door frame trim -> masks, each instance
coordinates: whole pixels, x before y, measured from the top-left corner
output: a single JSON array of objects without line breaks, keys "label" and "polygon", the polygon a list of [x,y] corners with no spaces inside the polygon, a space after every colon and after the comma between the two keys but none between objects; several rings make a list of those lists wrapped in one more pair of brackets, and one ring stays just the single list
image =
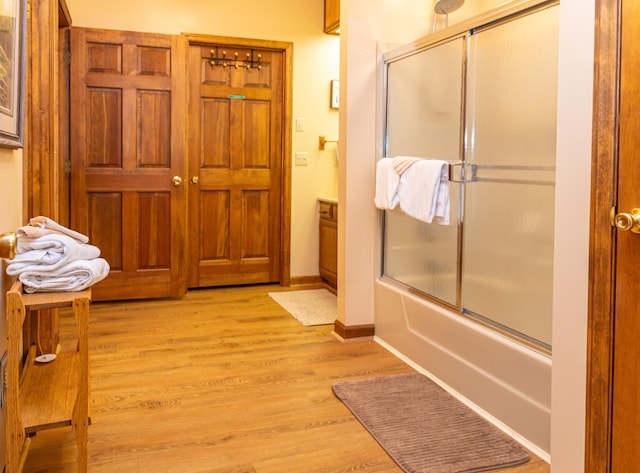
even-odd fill
[{"label": "door frame trim", "polygon": [[611,456],[614,324],[615,314],[615,256],[616,244],[615,231],[610,224],[609,213],[617,199],[618,139],[620,62],[621,0],[596,0],[594,75],[594,96],[592,157],[591,206],[589,262],[589,297],[587,347],[587,365],[585,451],[585,470],[594,473],[608,473],[611,468]]},{"label": "door frame trim", "polygon": [[[293,43],[288,42],[221,36],[198,34],[184,33],[180,36],[185,43],[184,51],[186,56],[184,60],[188,61],[189,50],[191,45],[218,43],[232,46],[278,50],[284,52],[284,108],[285,114],[283,122],[283,159],[282,163],[281,214],[282,219],[280,249],[280,285],[287,287],[291,285],[290,266],[291,244],[291,166],[292,132],[293,70]],[[189,97],[188,85],[185,89],[185,104]],[[185,157],[188,156],[188,149],[185,149]]]}]

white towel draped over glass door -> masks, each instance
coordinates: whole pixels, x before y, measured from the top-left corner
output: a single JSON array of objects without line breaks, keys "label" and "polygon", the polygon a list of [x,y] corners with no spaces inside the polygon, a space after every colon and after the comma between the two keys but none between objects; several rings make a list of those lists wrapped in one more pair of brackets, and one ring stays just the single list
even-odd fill
[{"label": "white towel draped over glass door", "polygon": [[439,302],[546,350],[551,350],[551,335],[557,86],[558,32],[558,5],[527,12],[412,52],[386,59],[386,99],[385,156],[408,155],[459,163],[450,186],[451,225],[444,226],[422,223],[396,211],[385,211],[383,255],[383,274]]}]

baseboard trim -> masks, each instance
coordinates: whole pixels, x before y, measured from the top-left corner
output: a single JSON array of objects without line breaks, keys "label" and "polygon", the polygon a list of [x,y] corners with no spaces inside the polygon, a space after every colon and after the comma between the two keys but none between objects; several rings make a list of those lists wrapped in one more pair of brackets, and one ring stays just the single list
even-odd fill
[{"label": "baseboard trim", "polygon": [[367,337],[373,337],[375,334],[375,325],[373,324],[360,325],[346,326],[339,320],[335,320],[334,325],[334,332],[343,339],[347,339]]},{"label": "baseboard trim", "polygon": [[329,283],[319,276],[301,276],[297,277],[291,278],[289,287],[295,288],[318,289],[324,288],[337,296],[337,289],[329,284]]},{"label": "baseboard trim", "polygon": [[323,287],[325,284],[324,280],[319,276],[299,276],[295,277],[290,277],[290,287],[297,286],[310,286]]}]

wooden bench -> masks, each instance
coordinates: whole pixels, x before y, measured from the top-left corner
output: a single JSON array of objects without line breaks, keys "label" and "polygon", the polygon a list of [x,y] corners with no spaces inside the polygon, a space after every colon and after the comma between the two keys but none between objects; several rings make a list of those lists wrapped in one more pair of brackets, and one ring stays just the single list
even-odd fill
[{"label": "wooden bench", "polygon": [[[31,437],[39,431],[71,425],[77,445],[77,464],[79,473],[87,473],[87,433],[89,422],[89,386],[88,331],[89,306],[91,299],[91,289],[78,292],[62,292],[26,294],[23,290],[22,283],[16,281],[6,295],[7,356],[6,365],[6,473],[18,473],[22,470],[28,451]],[[36,362],[37,348],[35,344],[23,350],[22,345],[23,324],[29,312],[72,306],[79,338],[76,351],[60,352],[59,346],[54,361]]]}]

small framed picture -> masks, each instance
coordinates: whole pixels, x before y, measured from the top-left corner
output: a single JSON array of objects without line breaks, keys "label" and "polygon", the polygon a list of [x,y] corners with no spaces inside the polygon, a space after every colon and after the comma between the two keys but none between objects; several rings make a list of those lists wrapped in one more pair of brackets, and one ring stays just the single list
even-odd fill
[{"label": "small framed picture", "polygon": [[26,56],[26,16],[27,0],[5,0],[0,5],[0,147],[13,148],[19,148],[23,147]]},{"label": "small framed picture", "polygon": [[330,89],[330,107],[333,109],[338,109],[339,107],[339,80],[331,80]]}]

